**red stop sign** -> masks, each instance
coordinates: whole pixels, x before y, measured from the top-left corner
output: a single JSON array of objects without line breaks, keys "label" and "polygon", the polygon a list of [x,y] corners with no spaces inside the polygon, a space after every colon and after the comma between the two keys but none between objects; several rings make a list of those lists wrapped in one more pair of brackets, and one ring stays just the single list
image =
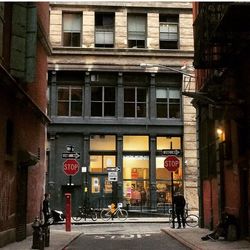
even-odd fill
[{"label": "red stop sign", "polygon": [[179,164],[180,164],[179,160],[176,156],[172,155],[169,156],[168,155],[164,161],[164,167],[169,171],[175,171],[179,168]]},{"label": "red stop sign", "polygon": [[64,162],[63,167],[64,173],[69,176],[72,175],[76,175],[74,174],[78,173],[79,169],[79,164],[77,160],[73,159],[68,159]]}]

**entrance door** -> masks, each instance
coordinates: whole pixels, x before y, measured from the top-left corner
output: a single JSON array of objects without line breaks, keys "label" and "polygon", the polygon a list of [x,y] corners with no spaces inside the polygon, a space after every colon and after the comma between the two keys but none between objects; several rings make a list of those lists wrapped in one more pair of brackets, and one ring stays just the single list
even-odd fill
[{"label": "entrance door", "polygon": [[90,205],[96,208],[102,208],[107,207],[110,203],[111,205],[112,193],[112,184],[108,179],[108,175],[104,175],[98,174],[100,175],[90,175],[89,180],[90,185],[89,192]]}]

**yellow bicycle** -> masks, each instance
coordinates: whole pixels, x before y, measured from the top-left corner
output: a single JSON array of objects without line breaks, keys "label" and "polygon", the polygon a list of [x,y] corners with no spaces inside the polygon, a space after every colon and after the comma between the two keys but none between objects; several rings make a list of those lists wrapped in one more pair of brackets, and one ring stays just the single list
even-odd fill
[{"label": "yellow bicycle", "polygon": [[109,205],[108,208],[105,208],[101,210],[100,217],[105,221],[107,221],[111,219],[112,218],[116,217],[120,220],[123,221],[127,219],[128,218],[128,214],[127,210],[120,208],[122,207],[118,205],[118,206],[119,207],[115,208],[111,205]]}]

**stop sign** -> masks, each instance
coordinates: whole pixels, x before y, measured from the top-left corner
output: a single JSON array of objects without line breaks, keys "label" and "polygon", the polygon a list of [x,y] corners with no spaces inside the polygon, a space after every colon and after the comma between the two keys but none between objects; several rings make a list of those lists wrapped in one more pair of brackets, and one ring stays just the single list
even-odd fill
[{"label": "stop sign", "polygon": [[169,156],[168,155],[164,161],[164,167],[169,171],[176,171],[179,167],[179,163],[180,163],[178,158],[176,156],[172,155]]},{"label": "stop sign", "polygon": [[69,176],[71,175],[71,176],[76,174],[77,172],[78,174],[79,168],[79,164],[77,160],[73,159],[68,159],[64,162],[63,167],[64,173]]}]

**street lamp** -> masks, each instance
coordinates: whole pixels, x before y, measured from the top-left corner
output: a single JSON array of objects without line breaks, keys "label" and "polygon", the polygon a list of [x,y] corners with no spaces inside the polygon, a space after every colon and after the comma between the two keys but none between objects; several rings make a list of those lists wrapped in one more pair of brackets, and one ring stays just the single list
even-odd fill
[{"label": "street lamp", "polygon": [[190,74],[186,71],[194,71],[194,68],[186,65],[186,64],[182,67],[178,69],[179,68],[175,68],[161,64],[150,64],[142,63],[141,62],[140,67],[145,68],[157,68],[157,67],[166,69],[173,72],[179,73],[183,75],[183,90],[185,90],[181,93],[185,95],[188,91],[190,94],[190,89],[191,79],[195,79],[195,76],[191,74]]},{"label": "street lamp", "polygon": [[185,76],[187,76],[191,78],[195,78],[194,75],[192,75],[186,72],[188,71],[190,67],[189,67],[186,65],[185,65],[179,69],[178,69],[168,66],[160,64],[150,64],[142,63],[141,62],[140,67],[145,68],[149,68],[158,67],[167,69],[171,71],[183,74]]}]

